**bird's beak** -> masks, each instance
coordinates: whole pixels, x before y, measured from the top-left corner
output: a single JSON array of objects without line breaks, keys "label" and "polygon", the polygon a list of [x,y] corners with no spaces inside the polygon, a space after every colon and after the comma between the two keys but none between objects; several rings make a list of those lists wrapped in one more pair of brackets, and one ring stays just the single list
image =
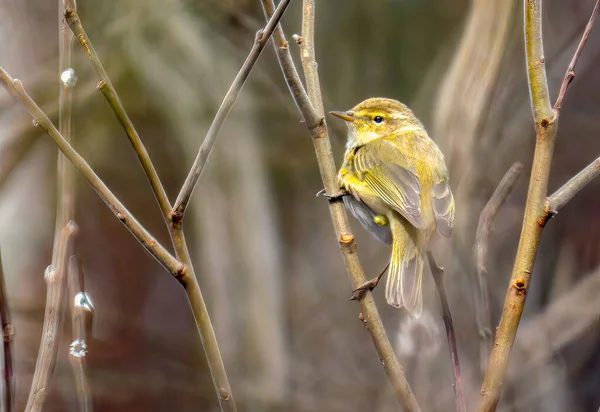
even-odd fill
[{"label": "bird's beak", "polygon": [[356,119],[354,116],[352,112],[334,111],[330,111],[329,113],[346,121],[350,122],[354,122]]}]

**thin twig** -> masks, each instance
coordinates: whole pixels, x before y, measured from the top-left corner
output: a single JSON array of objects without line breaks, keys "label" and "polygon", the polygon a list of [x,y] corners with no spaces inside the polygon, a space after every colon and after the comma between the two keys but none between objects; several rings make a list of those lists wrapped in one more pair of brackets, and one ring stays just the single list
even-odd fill
[{"label": "thin twig", "polygon": [[[310,100],[300,80],[289,51],[288,43],[280,25],[277,29],[273,41],[279,63],[288,87],[312,138],[323,183],[327,193],[332,194],[339,192],[336,169],[327,129],[324,120],[314,53],[314,37],[313,33],[315,6],[314,1],[304,2],[302,51],[303,59],[305,76],[307,80],[308,89],[311,93]],[[360,302],[362,311],[359,317],[365,325],[371,336],[396,397],[405,411],[420,411],[419,407],[384,329],[380,316],[371,293],[366,292]],[[332,200],[329,205],[332,220],[350,278],[354,289],[366,281],[365,275],[358,259],[355,239],[351,232],[347,216],[342,202]],[[267,19],[274,13],[274,4],[272,0],[261,0]],[[314,107],[320,108],[320,113],[316,111]]]},{"label": "thin twig", "polygon": [[[72,145],[72,95],[76,80],[75,74],[71,66],[72,34],[68,29],[62,16],[63,0],[58,0],[59,54],[59,74],[60,78],[59,95],[59,121],[58,130],[68,143]],[[53,249],[52,266],[57,267],[58,255],[58,243],[63,229],[67,223],[74,219],[75,189],[74,180],[75,176],[73,166],[58,149],[57,168],[57,205],[55,221],[54,247]]]},{"label": "thin twig", "polygon": [[[551,107],[546,76],[542,34],[542,0],[524,0],[525,36],[525,45],[530,95],[536,133],[536,143],[522,229],[514,266],[499,326],[498,326],[494,346],[490,357],[489,366],[482,385],[479,410],[483,412],[494,412],[497,406],[508,366],[509,358],[523,311],[539,243],[543,229],[550,215],[546,196],[560,109]],[[581,54],[579,47],[576,53]]]},{"label": "thin twig", "polygon": [[550,214],[555,215],[564,206],[580,191],[589,183],[600,174],[600,158],[598,158],[572,178],[549,197],[548,198],[548,205],[547,209]]},{"label": "thin twig", "polygon": [[2,398],[1,411],[12,412],[16,411],[16,398],[15,390],[16,378],[14,372],[14,363],[12,354],[13,352],[12,344],[14,336],[14,329],[12,325],[7,297],[1,254],[0,255],[0,321],[2,329],[2,338],[3,343],[1,348],[2,352],[2,357],[0,360],[2,381],[0,395]]},{"label": "thin twig", "polygon": [[91,331],[94,314],[94,309],[91,301],[84,287],[84,274],[81,259],[75,256],[70,257],[68,271],[68,292],[72,324],[72,342],[69,349],[69,356],[76,384],[80,412],[91,412],[93,409],[90,385],[86,375],[86,366],[85,362],[88,351],[88,335]]},{"label": "thin twig", "polygon": [[59,337],[61,329],[63,311],[64,277],[71,240],[77,230],[77,225],[71,221],[62,229],[56,249],[57,262],[56,266],[49,265],[45,272],[44,276],[47,286],[46,306],[41,341],[32,384],[25,410],[27,412],[38,412],[42,410],[44,402],[49,390],[49,383],[56,364]]},{"label": "thin twig", "polygon": [[271,37],[275,28],[281,19],[291,0],[282,0],[264,28],[257,33],[255,39],[253,46],[245,61],[230,87],[221,104],[214,118],[187,177],[175,202],[173,209],[173,220],[177,222],[183,219],[188,204],[196,184],[207,162],[214,143],[225,120],[236,101],[241,90],[249,75],[268,41]]},{"label": "thin twig", "polygon": [[118,119],[124,128],[143,168],[162,212],[165,221],[169,222],[171,218],[171,205],[163,185],[144,145],[125,109],[113,85],[81,23],[81,21],[76,11],[74,0],[66,0],[64,17],[70,28],[73,33],[79,41],[84,51],[88,56],[97,75],[100,79],[98,87],[102,92]]},{"label": "thin twig", "polygon": [[498,185],[493,194],[481,212],[477,230],[475,248],[478,281],[479,285],[479,292],[478,296],[475,300],[476,304],[476,314],[479,332],[480,342],[480,365],[482,373],[485,373],[490,354],[493,336],[492,329],[492,320],[489,299],[489,294],[488,273],[486,265],[490,234],[492,225],[497,213],[512,191],[522,172],[523,166],[520,162],[515,162],[506,173]]},{"label": "thin twig", "polygon": [[430,268],[440,299],[442,310],[442,316],[446,331],[448,343],[451,351],[452,363],[455,384],[454,387],[456,408],[457,412],[466,412],[466,403],[463,390],[458,352],[456,341],[456,336],[451,313],[448,301],[443,282],[444,269],[437,265],[431,251],[427,251],[427,255]]},{"label": "thin twig", "polygon": [[584,32],[573,57],[567,69],[556,101],[553,108],[558,111],[561,109],[567,90],[575,76],[574,70],[585,46],[599,10],[600,8],[600,0],[597,0],[591,15],[585,28]]},{"label": "thin twig", "polygon": [[33,123],[44,129],[53,139],[59,148],[71,162],[84,176],[102,199],[117,217],[131,232],[142,245],[175,277],[180,278],[184,270],[184,266],[162,246],[156,241],[115,196],[95,173],[89,165],[67,141],[51,122],[45,114],[26,92],[20,80],[14,79],[0,66],[0,81],[13,98],[23,103],[33,119]]}]

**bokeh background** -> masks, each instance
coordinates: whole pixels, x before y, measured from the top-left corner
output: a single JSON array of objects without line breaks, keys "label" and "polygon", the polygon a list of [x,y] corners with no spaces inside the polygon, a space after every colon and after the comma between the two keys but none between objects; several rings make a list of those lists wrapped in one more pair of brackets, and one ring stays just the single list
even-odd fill
[{"label": "bokeh background", "polygon": [[[262,55],[222,131],[195,193],[185,227],[202,290],[206,298],[240,411],[386,411],[399,410],[371,342],[358,317],[358,304],[349,301],[351,287],[342,263],[325,200],[314,195],[322,188],[311,141],[284,83],[271,46]],[[446,283],[454,316],[468,404],[476,406],[482,377],[475,304],[477,285],[473,248],[479,214],[501,178],[515,160],[524,163],[524,173],[494,223],[488,260],[492,316],[498,322],[517,246],[535,137],[525,74],[521,2],[514,0],[337,0],[317,3],[316,45],[326,110],[345,109],[373,95],[397,98],[412,107],[446,155],[457,206],[456,228],[451,239],[437,242],[434,252],[446,272]],[[258,0],[117,0],[97,2],[81,0],[78,4],[83,23],[145,143],[171,198],[175,197],[218,106],[264,21]],[[82,178],[78,177],[76,220],[81,229],[74,248],[84,261],[87,288],[97,311],[87,358],[95,411],[215,411],[218,405],[184,292],[119,223]],[[591,184],[546,226],[499,411],[596,411],[600,402],[600,308],[599,233],[600,184]],[[39,345],[45,294],[43,271],[51,260],[56,193],[56,148],[48,137],[32,127],[29,115],[2,90],[0,100],[0,243],[15,331],[19,410],[25,406]],[[96,78],[79,46],[75,44],[73,65],[78,79],[73,117],[76,147],[125,204],[167,246],[169,242],[164,224],[138,161],[124,133],[101,94],[96,91]],[[58,1],[0,0],[0,64],[21,80],[52,119],[57,120],[58,82]],[[453,411],[452,370],[439,305],[430,275],[425,273],[425,313],[417,323],[385,304],[382,287],[374,292],[388,332],[423,411]],[[555,189],[600,154],[600,71],[600,28],[594,29],[563,107],[549,190]],[[554,99],[593,5],[593,0],[544,1],[544,35],[549,85]],[[46,411],[78,411],[75,387],[67,355],[71,332],[66,321],[58,362],[46,404]],[[368,274],[376,275],[387,262],[389,250],[355,225],[361,259]],[[301,1],[294,1],[282,21],[288,35],[300,32]],[[331,119],[332,142],[338,164],[343,152],[345,127]]]}]

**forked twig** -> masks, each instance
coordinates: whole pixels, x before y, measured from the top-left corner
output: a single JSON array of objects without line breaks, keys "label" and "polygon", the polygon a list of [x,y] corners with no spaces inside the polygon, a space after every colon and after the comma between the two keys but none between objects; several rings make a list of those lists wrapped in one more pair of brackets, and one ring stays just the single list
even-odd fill
[{"label": "forked twig", "polygon": [[[525,34],[525,45],[530,94],[536,133],[536,143],[523,224],[515,262],[499,326],[498,326],[494,346],[490,357],[489,366],[482,385],[479,410],[483,412],[494,412],[497,406],[508,366],[509,358],[523,311],[539,242],[545,225],[551,215],[547,195],[548,183],[561,103],[565,93],[559,94],[559,103],[555,108],[551,106],[546,76],[542,36],[542,0],[524,0]],[[572,63],[576,63],[595,18],[591,18],[583,36]],[[598,12],[596,5],[593,14]]]},{"label": "forked twig", "polygon": [[451,353],[453,371],[455,384],[454,384],[456,412],[466,412],[466,403],[463,388],[460,369],[460,365],[456,340],[456,336],[451,313],[443,281],[444,270],[437,265],[431,251],[427,251],[427,255],[430,268],[436,287],[439,296],[442,309],[442,317],[444,322],[448,343]]},{"label": "forked twig", "polygon": [[[323,116],[323,108],[314,51],[314,29],[315,1],[305,1],[303,5],[302,59],[309,94],[308,96],[301,82],[289,51],[288,44],[281,26],[277,27],[273,40],[278,60],[288,87],[312,138],[324,187],[327,193],[332,194],[339,192],[339,185],[329,137]],[[362,311],[359,317],[365,325],[371,336],[396,397],[402,406],[405,412],[420,411],[419,406],[395,354],[384,328],[378,311],[371,293],[368,290],[360,301]],[[332,200],[329,204],[332,220],[349,274],[355,289],[367,280],[358,258],[355,239],[351,232],[346,212],[341,202]],[[275,6],[272,0],[261,0],[267,18],[273,15]]]},{"label": "forked twig", "polygon": [[175,202],[173,209],[173,220],[178,222],[182,220],[193,191],[200,176],[208,160],[209,155],[220,130],[225,120],[236,101],[241,90],[264,48],[284,14],[291,0],[282,0],[264,28],[257,33],[253,46],[242,67],[236,76],[220,106],[211,124],[207,134],[201,146],[188,175]]},{"label": "forked twig", "polygon": [[44,277],[47,285],[46,306],[41,341],[32,384],[25,410],[27,412],[38,412],[42,410],[44,402],[49,390],[49,383],[56,364],[58,345],[62,322],[65,285],[64,278],[71,240],[77,230],[77,225],[71,221],[62,229],[56,249],[57,266],[49,265],[45,272]]},{"label": "forked twig", "polygon": [[568,88],[575,76],[574,70],[577,63],[587,42],[590,33],[600,8],[600,0],[597,0],[591,15],[585,27],[584,32],[566,72],[556,101],[554,105],[554,110],[560,110]]},{"label": "forked twig", "polygon": [[16,412],[16,397],[15,388],[16,379],[14,371],[13,349],[12,346],[14,331],[11,321],[5,283],[1,254],[0,255],[0,320],[2,336],[2,358],[0,359],[1,373],[2,380],[0,394],[2,400],[1,407],[1,411],[12,412]]},{"label": "forked twig", "polygon": [[45,114],[26,92],[21,82],[17,79],[14,79],[0,66],[0,82],[15,99],[23,103],[32,117],[35,124],[43,128],[53,139],[59,148],[69,160],[84,176],[102,199],[117,217],[131,232],[142,245],[172,274],[177,278],[181,277],[185,267],[150,235],[147,231],[124,206],[96,174],[89,165],[70,144],[51,122]]},{"label": "forked twig", "polygon": [[91,412],[93,409],[91,391],[88,379],[87,379],[85,362],[88,351],[88,336],[91,331],[94,314],[94,309],[91,301],[84,287],[84,274],[81,259],[75,256],[71,256],[69,263],[67,280],[68,284],[69,307],[71,315],[72,325],[72,340],[69,350],[69,357],[75,380],[79,404],[79,410],[82,412]]},{"label": "forked twig", "polygon": [[169,223],[171,216],[171,205],[163,185],[144,145],[125,109],[91,42],[82,25],[76,10],[75,0],[65,0],[64,11],[64,16],[66,21],[74,34],[79,41],[84,51],[90,60],[95,71],[100,80],[98,87],[105,97],[113,111],[125,130],[143,168],[162,212],[164,220]]},{"label": "forked twig", "polygon": [[515,162],[509,169],[501,180],[491,197],[481,212],[478,225],[476,237],[475,250],[478,282],[479,286],[478,295],[475,300],[476,304],[476,314],[479,332],[480,342],[480,363],[481,371],[485,373],[490,353],[493,338],[492,327],[492,321],[489,297],[489,289],[487,265],[486,265],[489,242],[489,237],[492,225],[497,213],[512,191],[522,172],[523,166],[520,162]]}]

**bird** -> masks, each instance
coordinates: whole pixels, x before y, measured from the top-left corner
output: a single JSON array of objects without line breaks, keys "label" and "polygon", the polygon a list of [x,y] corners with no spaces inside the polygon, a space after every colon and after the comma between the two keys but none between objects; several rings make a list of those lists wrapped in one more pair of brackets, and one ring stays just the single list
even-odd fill
[{"label": "bird", "polygon": [[[446,237],[451,235],[455,212],[455,204],[449,182],[449,175],[443,154],[434,141],[430,138],[421,122],[407,106],[394,99],[375,97],[364,101],[347,111],[331,111],[330,114],[345,120],[348,128],[346,148],[343,163],[339,169],[338,176],[345,206],[367,231],[381,242],[392,245],[392,249],[385,294],[388,304],[398,308],[404,307],[416,320],[423,311],[422,282],[425,258],[431,238],[437,231]],[[354,292],[374,289],[385,272],[385,269],[378,277],[359,286]]]}]

